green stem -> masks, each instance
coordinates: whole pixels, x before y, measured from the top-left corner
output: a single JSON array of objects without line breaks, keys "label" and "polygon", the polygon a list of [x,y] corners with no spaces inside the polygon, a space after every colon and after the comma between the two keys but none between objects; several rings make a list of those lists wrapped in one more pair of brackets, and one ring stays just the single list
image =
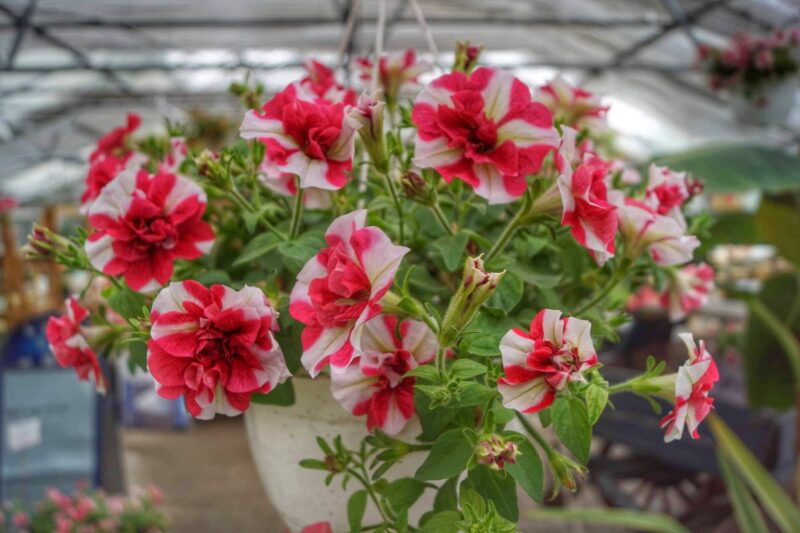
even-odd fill
[{"label": "green stem", "polygon": [[403,245],[404,239],[404,221],[402,205],[393,181],[389,173],[383,173],[386,184],[394,203],[397,212],[399,223],[399,243]]},{"label": "green stem", "polygon": [[455,235],[456,232],[448,221],[446,216],[437,202],[431,205],[430,207],[433,213],[442,227],[451,235]]},{"label": "green stem", "polygon": [[528,203],[524,201],[522,206],[508,223],[499,237],[487,254],[484,259],[485,263],[487,263],[503,250],[516,231],[521,226],[522,221],[528,210]]},{"label": "green stem", "polygon": [[623,280],[628,269],[628,262],[624,263],[617,269],[609,280],[605,287],[591,299],[582,305],[571,314],[574,316],[578,316],[583,314],[602,302],[619,283]]},{"label": "green stem", "polygon": [[554,451],[550,445],[532,425],[530,422],[522,413],[515,411],[515,414],[517,418],[523,426],[526,431],[539,445],[549,456]]},{"label": "green stem", "polygon": [[359,462],[358,466],[362,473],[360,473],[352,469],[348,472],[359,481],[363,486],[368,495],[378,510],[385,524],[391,524],[392,521],[385,511],[371,483],[368,481],[369,477],[363,462]]},{"label": "green stem", "polygon": [[[258,211],[235,187],[234,189],[227,191],[229,198],[240,207],[250,212],[256,212]],[[265,215],[261,215],[258,220],[268,229],[276,234],[283,240],[287,240],[287,236],[279,230],[267,219]]]},{"label": "green stem", "polygon": [[794,377],[795,390],[800,391],[800,344],[795,337],[790,327],[785,324],[768,308],[759,300],[755,298],[751,298],[748,300],[750,311],[763,322],[778,341],[789,361]]},{"label": "green stem", "polygon": [[630,380],[613,385],[608,388],[609,395],[615,394],[623,392],[630,391],[634,389],[635,382],[641,378],[637,377]]},{"label": "green stem", "polygon": [[440,347],[437,352],[436,362],[436,366],[443,380],[445,373],[446,351],[444,347]]},{"label": "green stem", "polygon": [[294,239],[298,234],[303,211],[304,190],[300,187],[299,178],[296,178],[297,186],[297,192],[295,196],[295,200],[293,209],[289,235],[290,239]]}]

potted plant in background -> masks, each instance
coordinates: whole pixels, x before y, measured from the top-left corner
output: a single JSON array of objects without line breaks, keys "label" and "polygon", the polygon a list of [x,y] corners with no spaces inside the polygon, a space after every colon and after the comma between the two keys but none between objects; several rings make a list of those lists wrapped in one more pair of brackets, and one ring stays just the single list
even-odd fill
[{"label": "potted plant in background", "polygon": [[770,35],[765,37],[749,34],[740,34],[734,37],[729,45],[722,50],[703,44],[698,50],[698,62],[707,75],[709,86],[714,90],[725,90],[728,94],[737,119],[746,124],[766,125],[773,124],[784,125],[791,114],[797,92],[798,48],[800,41],[800,29],[796,28],[777,29]]},{"label": "potted plant in background", "polygon": [[[628,391],[675,401],[675,409],[662,420],[668,441],[692,434],[711,408],[716,366],[703,344],[686,337],[687,360],[677,373],[663,375],[664,365],[650,364],[643,375],[613,386],[603,379],[599,344],[615,338],[629,293],[651,279],[678,279],[692,258],[704,217],[688,221],[681,210],[694,191],[683,174],[653,166],[647,180],[637,184],[621,162],[606,160],[591,139],[607,110],[593,95],[560,79],[536,93],[510,73],[477,64],[480,50],[465,43],[458,45],[453,68],[421,82],[414,54],[406,53],[401,61],[374,61],[370,88],[393,92],[392,113],[377,91],[358,96],[321,63],[310,62],[308,75],[265,101],[260,87],[237,84],[232,88],[247,106],[237,142],[216,152],[186,144],[181,126],[171,125],[166,135],[140,138],[136,118],[102,138],[92,156],[84,203],[89,229],[67,238],[38,227],[31,237],[31,253],[55,255],[62,264],[108,280],[103,303],[87,310],[77,298],[69,300],[66,315],[53,319],[47,335],[59,362],[104,387],[97,357],[129,350],[132,364],[150,371],[160,396],[182,400],[194,418],[245,414],[253,453],[273,503],[293,530],[323,520],[336,531],[458,531],[515,531],[518,518],[517,485],[536,502],[544,502],[546,476],[554,489],[577,489],[576,477],[585,474],[592,429],[613,394]],[[539,431],[551,425],[560,444],[554,447]],[[402,100],[407,84],[420,87],[413,100]]]}]

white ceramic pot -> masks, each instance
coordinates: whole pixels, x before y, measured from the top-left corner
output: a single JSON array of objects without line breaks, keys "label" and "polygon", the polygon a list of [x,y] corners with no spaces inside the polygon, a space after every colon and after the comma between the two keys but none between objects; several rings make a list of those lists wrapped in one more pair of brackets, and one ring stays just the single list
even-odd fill
[{"label": "white ceramic pot", "polygon": [[[322,459],[322,453],[316,442],[316,437],[321,436],[330,442],[336,435],[341,435],[344,445],[355,450],[367,433],[364,417],[351,416],[330,396],[330,378],[320,376],[316,379],[298,378],[293,379],[296,403],[289,407],[253,404],[245,414],[248,441],[261,479],[271,502],[289,528],[295,533],[308,524],[329,520],[334,532],[349,531],[346,510],[349,495],[360,487],[356,480],[351,480],[346,491],[342,490],[338,477],[329,487],[324,486],[325,472],[300,468],[299,461],[307,458]],[[416,453],[409,456],[392,468],[386,476],[391,480],[412,475],[424,459],[424,454]],[[416,520],[424,511],[432,509],[433,491],[427,491],[409,514],[412,520]],[[380,522],[377,510],[369,502],[364,524]]]},{"label": "white ceramic pot", "polygon": [[731,96],[731,103],[737,120],[743,124],[766,126],[767,125],[786,125],[791,115],[798,89],[798,80],[796,76],[782,81],[774,83],[765,88],[762,103],[757,100],[748,100],[739,94]]}]

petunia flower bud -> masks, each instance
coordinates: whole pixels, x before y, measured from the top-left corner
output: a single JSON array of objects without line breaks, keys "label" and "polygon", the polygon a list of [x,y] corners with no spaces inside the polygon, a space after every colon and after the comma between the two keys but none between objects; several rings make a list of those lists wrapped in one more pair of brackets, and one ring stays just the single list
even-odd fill
[{"label": "petunia flower bud", "polygon": [[33,231],[28,235],[28,244],[22,248],[28,258],[43,258],[54,257],[68,248],[69,244],[67,240],[48,228],[34,223]]},{"label": "petunia flower bud", "polygon": [[501,435],[493,434],[488,436],[477,445],[475,452],[478,463],[488,466],[491,470],[502,470],[506,464],[514,464],[520,452],[517,445],[514,442],[504,439]]},{"label": "petunia flower bud", "polygon": [[498,273],[486,272],[481,256],[467,259],[463,273],[462,282],[456,293],[451,299],[443,321],[439,335],[439,342],[442,347],[448,347],[452,345],[465,327],[472,319],[484,302],[494,293],[505,274],[505,270]]},{"label": "petunia flower bud", "polygon": [[353,117],[361,126],[358,131],[359,135],[365,146],[366,150],[375,166],[383,172],[388,171],[388,159],[386,151],[383,125],[384,121],[385,103],[364,93],[359,98],[357,107],[353,110]]},{"label": "petunia flower bud", "polygon": [[477,46],[473,45],[467,40],[465,41],[459,41],[456,43],[454,63],[452,70],[463,72],[466,74],[470,74],[475,67],[477,66],[479,57],[483,50],[483,45]]},{"label": "petunia flower bud", "polygon": [[425,205],[432,205],[435,201],[436,196],[435,191],[428,181],[427,181],[419,174],[411,170],[407,170],[401,178],[401,185],[406,196],[411,199]]},{"label": "petunia flower bud", "polygon": [[576,474],[582,478],[588,471],[586,468],[554,450],[550,449],[547,453],[548,461],[550,465],[554,480],[553,498],[558,493],[558,489],[562,485],[572,492],[577,491],[577,485],[572,475]]}]

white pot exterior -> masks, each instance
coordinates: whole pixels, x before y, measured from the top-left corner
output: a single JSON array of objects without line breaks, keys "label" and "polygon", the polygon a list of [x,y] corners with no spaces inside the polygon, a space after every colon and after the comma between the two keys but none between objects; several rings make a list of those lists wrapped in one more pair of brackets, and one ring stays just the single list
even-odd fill
[{"label": "white pot exterior", "polygon": [[[368,434],[364,417],[353,417],[330,396],[330,379],[319,375],[315,380],[299,378],[293,380],[296,403],[289,407],[253,404],[245,414],[248,440],[261,479],[270,500],[288,527],[295,532],[310,524],[322,521],[329,521],[334,532],[349,531],[346,509],[349,495],[361,488],[357,480],[351,479],[345,492],[341,487],[341,478],[337,476],[328,488],[324,484],[326,472],[301,468],[298,463],[305,458],[322,459],[322,453],[315,440],[319,435],[329,441],[341,434],[343,444],[350,449],[357,449],[362,439]],[[390,480],[413,475],[424,458],[424,454],[417,453],[409,456],[392,468],[387,476]],[[433,491],[426,491],[411,513],[411,519],[417,519],[424,511],[432,509]],[[380,522],[377,511],[369,501],[363,524]]]},{"label": "white pot exterior", "polygon": [[739,95],[732,95],[731,103],[739,123],[764,126],[769,125],[786,125],[791,115],[798,87],[798,80],[795,76],[788,79],[772,84],[764,90],[764,95],[767,103],[763,106],[759,106]]}]

